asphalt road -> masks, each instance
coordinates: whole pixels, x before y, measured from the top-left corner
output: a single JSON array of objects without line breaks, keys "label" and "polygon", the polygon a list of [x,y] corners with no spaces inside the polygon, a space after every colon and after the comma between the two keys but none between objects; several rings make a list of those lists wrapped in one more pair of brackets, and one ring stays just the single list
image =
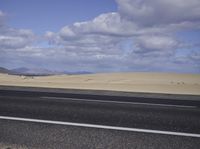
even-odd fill
[{"label": "asphalt road", "polygon": [[199,149],[200,143],[200,138],[185,137],[177,136],[165,135],[146,133],[142,133],[123,131],[112,130],[102,129],[88,128],[68,126],[47,124],[38,123],[24,122],[4,120],[0,120],[0,149],[8,149],[6,148],[14,149]]},{"label": "asphalt road", "polygon": [[[152,130],[167,132],[171,132],[200,134],[200,101],[199,96],[188,96],[188,98],[181,96],[174,96],[169,95],[169,100],[167,96],[153,95],[138,96],[131,95],[125,96],[119,93],[110,95],[101,93],[102,94],[95,93],[95,94],[79,92],[74,93],[64,93],[29,90],[30,91],[1,89],[0,92],[0,116],[34,119],[67,122],[78,124],[80,123],[104,126]],[[200,137],[178,136],[164,134],[113,130],[82,127],[78,127],[67,125],[52,124],[29,122],[23,121],[7,120],[0,118],[0,141],[2,145],[20,146],[40,148],[114,148],[195,148],[199,147]]]}]

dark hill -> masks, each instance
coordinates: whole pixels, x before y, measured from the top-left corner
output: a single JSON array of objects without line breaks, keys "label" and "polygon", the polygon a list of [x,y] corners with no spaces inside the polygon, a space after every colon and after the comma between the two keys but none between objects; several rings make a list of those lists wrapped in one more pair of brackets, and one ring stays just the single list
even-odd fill
[{"label": "dark hill", "polygon": [[5,73],[9,74],[11,71],[5,68],[1,67],[0,68],[0,73]]}]

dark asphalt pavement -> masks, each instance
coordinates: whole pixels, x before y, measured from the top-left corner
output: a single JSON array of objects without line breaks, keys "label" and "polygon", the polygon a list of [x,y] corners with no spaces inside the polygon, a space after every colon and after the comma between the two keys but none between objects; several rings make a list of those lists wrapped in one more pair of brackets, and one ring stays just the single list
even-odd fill
[{"label": "dark asphalt pavement", "polygon": [[[156,130],[191,133],[200,134],[200,101],[199,96],[188,96],[188,99],[175,96],[174,98],[170,95],[168,100],[166,97],[162,98],[155,95],[148,98],[148,96],[143,97],[137,95],[137,97],[129,96],[93,94],[73,93],[58,93],[34,91],[0,90],[0,116],[5,116],[25,118],[49,120],[102,125],[135,128]],[[6,120],[0,119],[0,148],[2,144],[14,145],[24,145],[29,148],[96,148],[163,148],[190,148],[197,149],[200,144],[200,138],[185,137],[177,136],[130,132],[120,131],[78,127],[47,124]]]},{"label": "dark asphalt pavement", "polygon": [[27,118],[38,119],[50,120],[70,122],[81,123],[94,124],[103,125],[124,127],[137,128],[159,130],[172,131],[194,133],[200,133],[200,109],[195,107],[184,107],[152,105],[135,104],[125,103],[124,104],[120,103],[98,102],[96,101],[74,100],[70,98],[58,98],[28,97],[24,96],[18,97],[10,95],[8,96],[0,96],[0,116],[7,116]]},{"label": "dark asphalt pavement", "polygon": [[200,145],[200,138],[182,137],[178,136],[164,135],[144,133],[140,133],[123,131],[119,131],[102,129],[88,128],[68,126],[47,124],[35,123],[14,121],[0,120],[0,145],[1,149],[5,149],[9,147],[11,149],[199,149]]}]

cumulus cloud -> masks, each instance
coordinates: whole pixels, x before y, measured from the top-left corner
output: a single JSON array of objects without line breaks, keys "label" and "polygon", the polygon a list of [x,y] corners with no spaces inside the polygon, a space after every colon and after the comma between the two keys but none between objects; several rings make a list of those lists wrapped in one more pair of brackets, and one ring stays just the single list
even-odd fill
[{"label": "cumulus cloud", "polygon": [[34,54],[27,51],[30,51],[28,47],[30,47],[36,39],[36,37],[32,31],[31,30],[23,29],[17,29],[7,26],[6,22],[5,21],[6,14],[1,11],[0,12],[0,64],[4,66],[11,65],[16,66],[18,63],[19,67],[22,63],[19,62],[24,61],[20,58],[23,57],[27,52],[31,56]]},{"label": "cumulus cloud", "polygon": [[[177,38],[176,33],[186,29],[188,30],[199,29],[200,25],[200,0],[194,0],[189,1],[185,0],[147,0],[149,1],[141,0],[116,0],[118,7],[118,12],[113,12],[102,14],[89,21],[75,23],[64,27],[58,33],[48,32],[47,31],[46,36],[49,41],[54,44],[63,47],[67,54],[72,52],[77,56],[87,60],[84,63],[88,60],[94,64],[101,66],[101,64],[105,66],[105,62],[110,69],[115,67],[116,63],[122,70],[161,70],[164,63],[168,67],[177,66],[181,58],[180,57],[176,57],[177,49],[185,48],[186,43]],[[193,61],[194,57],[189,53],[184,59],[184,61]],[[115,64],[111,63],[113,59]]]},{"label": "cumulus cloud", "polygon": [[[13,49],[15,49],[22,48],[31,43],[34,41],[35,36],[31,30],[21,29],[16,29],[9,27],[5,24],[5,20],[4,19],[5,15],[1,10],[0,13],[0,50]],[[2,20],[2,24],[1,22]]]},{"label": "cumulus cloud", "polygon": [[[83,33],[103,34],[105,35],[116,36],[129,36],[135,33],[133,32],[136,31],[137,27],[135,24],[127,20],[123,20],[119,14],[120,13],[114,12],[113,12],[111,13],[102,14],[95,18],[91,21],[82,23],[75,23],[74,26],[80,30],[84,29],[83,30]],[[126,30],[129,29],[129,31]]]},{"label": "cumulus cloud", "polygon": [[167,31],[180,28],[189,27],[200,27],[200,0],[193,0],[189,1],[185,0],[147,0],[149,1],[141,0],[116,0],[118,6],[119,12],[114,12],[102,14],[90,21],[81,22],[77,22],[70,26],[66,26],[59,31],[60,36],[67,39],[76,37],[81,34],[95,34],[119,36],[131,36],[140,34],[160,32]]},{"label": "cumulus cloud", "polygon": [[2,35],[0,35],[0,45],[1,49],[15,49],[22,48],[26,46],[32,42],[34,38],[33,36],[34,36],[32,32],[27,31],[23,30],[19,30],[17,31],[15,30],[16,33],[13,36],[13,32],[9,32],[9,31]]},{"label": "cumulus cloud", "polygon": [[[0,29],[0,46],[8,50],[2,50],[8,57],[14,57],[13,54],[12,49],[16,49],[14,54],[19,58],[14,61],[19,64],[26,63],[40,63],[48,67],[59,66],[60,69],[69,69],[73,71],[80,70],[101,72],[104,71],[152,71],[156,70],[163,71],[184,71],[187,65],[189,72],[200,72],[199,65],[199,52],[193,52],[190,47],[187,52],[183,54],[185,56],[179,56],[177,50],[183,48],[187,48],[188,43],[184,42],[176,36],[176,33],[187,29],[188,30],[200,29],[200,0],[116,0],[118,7],[118,12],[103,13],[91,20],[83,22],[76,22],[71,25],[66,25],[57,32],[46,31],[45,39],[49,41],[49,47],[45,48],[38,46],[36,47],[31,44],[34,38],[34,34],[29,30],[20,30],[9,28],[4,25]],[[4,61],[2,57],[0,61]]]},{"label": "cumulus cloud", "polygon": [[135,52],[142,53],[146,53],[157,52],[162,53],[166,55],[169,54],[173,54],[174,51],[180,46],[178,41],[174,38],[169,36],[161,35],[144,35],[136,38],[135,43],[136,49],[135,47]]},{"label": "cumulus cloud", "polygon": [[184,22],[195,22],[200,20],[200,1],[198,0],[189,0],[191,1],[185,0],[116,0],[118,4],[119,11],[121,15],[129,20],[131,20],[140,25],[145,26],[150,26],[164,24],[174,24]]},{"label": "cumulus cloud", "polygon": [[[73,40],[81,40],[86,37],[86,39],[90,38],[90,36],[94,36],[97,35],[101,38],[106,37],[104,38],[112,37],[113,39],[119,37],[119,38],[124,37],[128,37],[133,35],[136,30],[137,32],[137,26],[133,23],[126,20],[121,19],[120,15],[116,12],[112,12],[110,13],[102,14],[90,21],[81,22],[77,22],[72,25],[63,27],[58,33],[46,32],[46,36],[49,40],[54,41],[57,43],[62,40],[67,42]],[[86,42],[89,40],[85,40]]]}]

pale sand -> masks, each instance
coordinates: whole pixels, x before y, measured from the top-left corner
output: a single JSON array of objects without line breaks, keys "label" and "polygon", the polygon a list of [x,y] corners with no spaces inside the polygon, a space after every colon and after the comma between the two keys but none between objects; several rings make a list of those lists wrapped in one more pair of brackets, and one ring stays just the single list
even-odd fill
[{"label": "pale sand", "polygon": [[182,74],[160,73],[108,73],[106,74],[100,74],[78,75],[58,75],[54,76],[36,77],[31,77],[17,76],[4,74],[0,74],[0,85],[19,86],[39,87],[62,88],[82,89],[103,90],[125,91],[132,92],[168,93],[177,94],[189,94],[200,95],[200,74]]}]

